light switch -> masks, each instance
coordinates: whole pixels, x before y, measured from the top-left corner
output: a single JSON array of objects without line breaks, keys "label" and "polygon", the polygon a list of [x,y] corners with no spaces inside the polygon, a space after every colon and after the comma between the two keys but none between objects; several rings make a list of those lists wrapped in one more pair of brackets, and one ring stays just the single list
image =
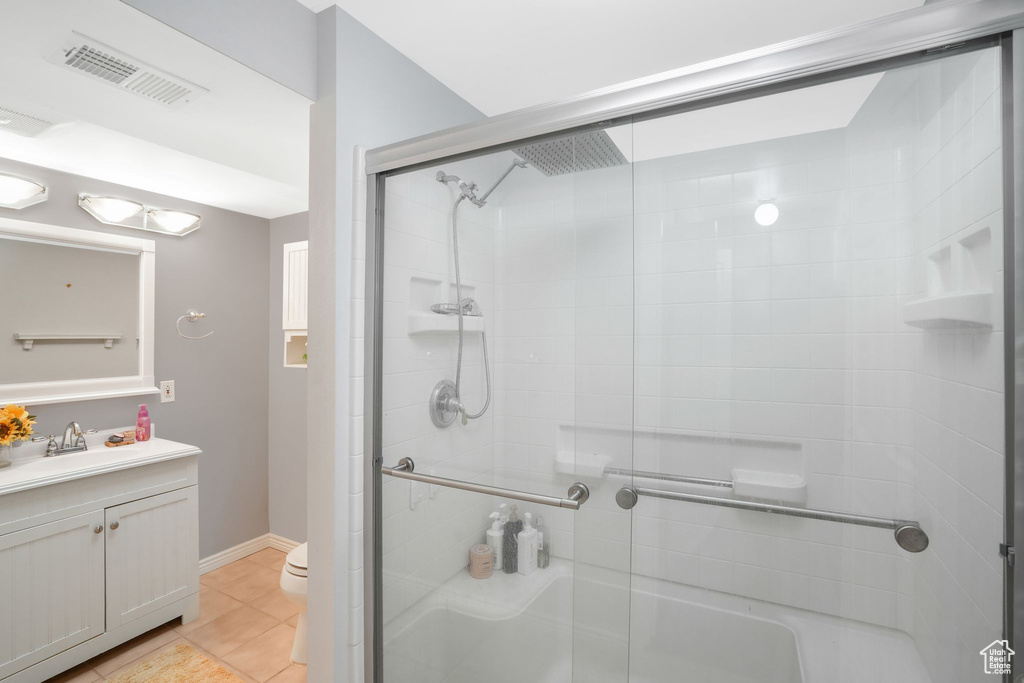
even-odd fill
[{"label": "light switch", "polygon": [[174,402],[175,400],[175,385],[174,380],[160,381],[161,403]]}]

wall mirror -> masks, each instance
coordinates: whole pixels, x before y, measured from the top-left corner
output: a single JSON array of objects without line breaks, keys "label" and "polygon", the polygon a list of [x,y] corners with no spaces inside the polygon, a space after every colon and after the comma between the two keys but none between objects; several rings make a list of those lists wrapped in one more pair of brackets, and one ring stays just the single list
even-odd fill
[{"label": "wall mirror", "polygon": [[8,304],[0,316],[0,405],[11,403],[35,405],[109,397],[158,393],[154,380],[154,284],[155,246],[152,240],[22,221],[0,217],[0,290],[7,294]]}]

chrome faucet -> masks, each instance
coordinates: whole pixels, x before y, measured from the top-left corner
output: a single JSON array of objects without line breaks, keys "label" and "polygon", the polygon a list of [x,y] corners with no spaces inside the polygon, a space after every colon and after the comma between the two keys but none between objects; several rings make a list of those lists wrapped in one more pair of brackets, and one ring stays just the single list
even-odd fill
[{"label": "chrome faucet", "polygon": [[49,457],[88,450],[84,434],[95,433],[99,430],[94,429],[82,430],[78,422],[72,421],[65,427],[61,444],[58,448],[53,434],[44,436],[33,437],[32,442],[48,441],[44,457]]},{"label": "chrome faucet", "polygon": [[82,450],[87,450],[86,442],[80,426],[77,421],[72,421],[65,428],[60,448],[58,454]]}]

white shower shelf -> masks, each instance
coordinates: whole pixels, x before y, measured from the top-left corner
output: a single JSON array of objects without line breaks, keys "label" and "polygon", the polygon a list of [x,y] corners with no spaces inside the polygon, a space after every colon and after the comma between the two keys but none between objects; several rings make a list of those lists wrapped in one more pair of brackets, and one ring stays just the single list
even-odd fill
[{"label": "white shower shelf", "polygon": [[992,292],[959,292],[940,295],[908,302],[904,307],[904,320],[906,324],[923,329],[980,328],[990,328],[992,324]]},{"label": "white shower shelf", "polygon": [[79,341],[102,341],[105,348],[109,349],[113,347],[113,342],[121,340],[121,335],[117,334],[42,334],[14,333],[13,337],[15,341],[20,342],[26,351],[31,350],[36,341],[76,342]]},{"label": "white shower shelf", "polygon": [[[414,312],[408,314],[408,335],[458,333],[458,317],[454,315],[446,315],[429,312]],[[463,316],[464,331],[478,333],[485,331],[485,322],[482,316]]]}]

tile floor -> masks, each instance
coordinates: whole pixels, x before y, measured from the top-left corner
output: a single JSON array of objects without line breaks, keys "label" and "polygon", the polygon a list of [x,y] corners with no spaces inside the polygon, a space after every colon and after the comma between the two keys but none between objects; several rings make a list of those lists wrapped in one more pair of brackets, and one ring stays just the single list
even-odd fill
[{"label": "tile floor", "polygon": [[284,596],[279,587],[280,573],[286,554],[273,549],[265,549],[200,577],[200,617],[184,626],[176,619],[94,658],[52,679],[46,683],[90,683],[107,680],[134,666],[156,652],[182,642],[188,643],[247,683],[306,683],[306,667],[289,661],[298,614],[297,608]]}]

